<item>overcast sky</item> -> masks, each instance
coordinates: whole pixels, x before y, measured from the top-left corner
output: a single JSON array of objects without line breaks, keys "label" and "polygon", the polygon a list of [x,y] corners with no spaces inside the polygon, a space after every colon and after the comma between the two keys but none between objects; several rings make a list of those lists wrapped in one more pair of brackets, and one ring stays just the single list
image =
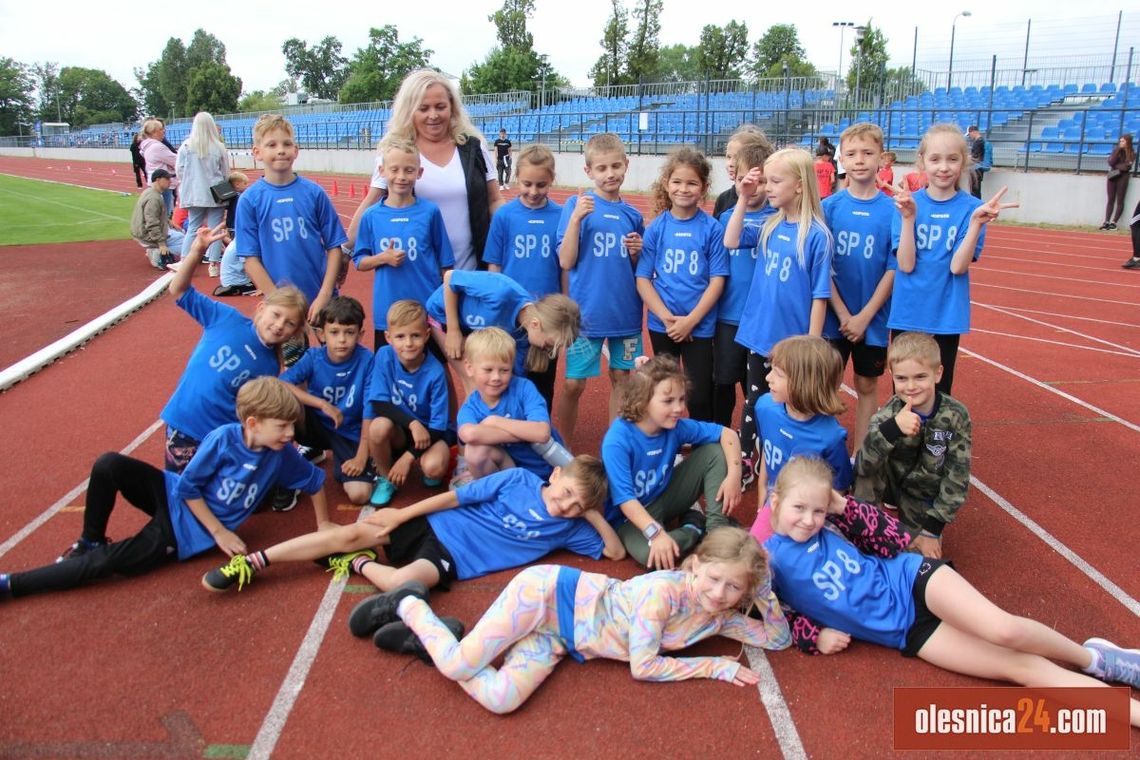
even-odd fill
[{"label": "overcast sky", "polygon": [[[369,26],[397,25],[402,41],[419,36],[433,52],[432,64],[456,76],[495,46],[495,29],[486,16],[501,6],[502,0],[441,0],[411,3],[363,3],[344,0],[252,2],[212,0],[145,2],[116,0],[58,5],[0,0],[0,55],[26,63],[49,61],[105,70],[129,89],[138,86],[132,71],[158,58],[168,38],[175,35],[188,44],[194,30],[201,27],[225,42],[228,62],[246,91],[271,88],[285,77],[281,44],[292,35],[312,43],[329,34],[341,40],[347,57],[366,43]],[[869,18],[886,33],[893,63],[910,65],[917,25],[919,67],[945,69],[952,24],[958,11],[971,10],[971,17],[956,19],[955,67],[989,68],[990,54],[999,54],[999,67],[1019,68],[1024,50],[1027,20],[1032,16],[1030,56],[1111,55],[1121,1],[1089,0],[1074,2],[1007,0],[1001,4],[964,0],[962,6],[892,0],[865,5],[873,14],[857,11],[852,3],[821,0],[811,3],[790,3],[781,11],[778,3],[665,0],[661,21],[661,44],[696,44],[704,24],[724,24],[733,19],[746,22],[753,42],[773,23],[794,23],[811,61],[821,69],[834,71],[839,61],[840,35],[834,21],[866,22]],[[538,0],[530,26],[537,52],[548,54],[551,64],[576,85],[589,85],[587,72],[601,52],[599,41],[610,7],[610,0]],[[1130,44],[1140,48],[1140,11],[1125,12],[1120,57],[1122,65]],[[407,7],[423,11],[409,18],[396,14]],[[844,48],[851,46],[851,31],[845,32]]]}]

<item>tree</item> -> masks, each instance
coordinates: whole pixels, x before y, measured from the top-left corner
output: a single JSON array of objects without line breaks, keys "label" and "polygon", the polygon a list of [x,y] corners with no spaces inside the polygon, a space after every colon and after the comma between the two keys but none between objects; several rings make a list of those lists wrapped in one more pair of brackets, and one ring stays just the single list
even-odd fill
[{"label": "tree", "polygon": [[295,80],[299,80],[302,88],[309,94],[324,99],[335,100],[348,76],[347,59],[341,55],[342,43],[334,36],[327,36],[310,48],[307,43],[297,38],[290,38],[282,45],[282,52],[286,60],[285,71]]},{"label": "tree", "polygon": [[766,32],[753,46],[753,72],[758,78],[783,76],[783,65],[788,64],[790,76],[813,76],[816,72],[815,67],[807,60],[805,51],[799,40],[795,24],[777,24],[770,27]]},{"label": "tree", "polygon": [[482,63],[473,64],[463,75],[460,85],[465,92],[478,93],[491,93],[522,90],[533,92],[538,92],[544,80],[549,87],[554,88],[565,81],[533,47],[533,35],[527,30],[527,23],[534,10],[534,0],[505,0],[504,5],[487,18],[497,26],[497,35],[500,45],[492,49]]},{"label": "tree", "polygon": [[159,62],[149,63],[146,68],[136,67],[133,72],[140,86],[134,90],[135,98],[141,104],[145,115],[163,115],[171,113],[173,109],[163,96],[159,78]]},{"label": "tree", "polygon": [[629,44],[626,64],[628,81],[635,82],[652,79],[658,68],[660,21],[660,17],[663,10],[663,0],[639,0],[638,7],[632,12],[638,23],[636,32]]},{"label": "tree", "polygon": [[[171,37],[167,42],[157,64],[157,79],[162,98],[167,106],[169,117],[185,115],[185,107],[189,74],[187,59],[187,51],[181,40]],[[157,111],[154,115],[163,115]]]},{"label": "tree", "polygon": [[34,82],[27,66],[10,58],[0,58],[0,135],[20,134],[27,131],[34,119],[34,102],[33,98]]},{"label": "tree", "polygon": [[656,81],[673,82],[693,81],[702,78],[701,68],[698,62],[698,48],[681,44],[675,44],[660,48],[658,59],[658,71],[654,77]]},{"label": "tree", "polygon": [[238,111],[238,101],[242,87],[242,80],[232,74],[228,64],[215,62],[207,62],[192,68],[188,86],[185,112],[188,116],[205,110],[213,114],[232,113]]},{"label": "tree", "polygon": [[533,50],[533,35],[527,30],[527,21],[533,14],[535,5],[534,0],[505,0],[503,6],[496,12],[488,16],[488,20],[494,23],[497,29],[497,36],[501,47],[506,49]]},{"label": "tree", "polygon": [[612,0],[612,13],[603,31],[603,37],[600,42],[604,52],[591,69],[589,73],[595,87],[599,87],[623,83],[628,53],[628,15],[621,0]]},{"label": "tree", "polygon": [[404,76],[410,71],[427,66],[434,51],[424,48],[422,38],[414,37],[410,42],[400,43],[397,28],[391,24],[380,28],[369,29],[369,45],[357,50],[349,66],[349,75],[338,96],[341,103],[356,103],[392,99]]},{"label": "tree", "polygon": [[847,89],[853,93],[857,92],[860,103],[866,101],[872,93],[882,93],[886,80],[886,67],[889,57],[887,53],[887,39],[881,30],[873,27],[869,20],[862,30],[862,34],[856,34],[856,39],[850,51],[851,63],[846,79]]},{"label": "tree", "polygon": [[705,76],[711,79],[737,79],[741,77],[745,59],[749,49],[748,38],[748,31],[746,23],[732,20],[725,26],[707,25],[702,29],[696,59],[698,70]]},{"label": "tree", "polygon": [[48,121],[62,121],[62,112],[59,99],[60,92],[59,85],[59,65],[53,62],[31,64],[30,69],[37,94],[36,113],[41,120]]},{"label": "tree", "polygon": [[282,99],[274,93],[261,90],[257,90],[246,94],[239,100],[237,108],[238,112],[246,113],[249,112],[265,112],[278,110],[282,104]]},{"label": "tree", "polygon": [[78,67],[64,67],[59,74],[59,99],[58,108],[48,108],[52,116],[56,117],[60,114],[74,128],[81,128],[93,124],[114,122],[123,123],[132,121],[137,117],[138,105],[124,86],[112,78],[105,71]]},{"label": "tree", "polygon": [[[171,37],[167,42],[159,59],[143,68],[135,69],[142,101],[148,113],[169,118],[192,115],[200,109],[221,113],[235,111],[241,88],[241,79],[233,75],[226,61],[226,46],[217,38],[201,29],[194,32],[189,46],[185,46],[180,39]],[[195,87],[191,96],[191,84]]]}]

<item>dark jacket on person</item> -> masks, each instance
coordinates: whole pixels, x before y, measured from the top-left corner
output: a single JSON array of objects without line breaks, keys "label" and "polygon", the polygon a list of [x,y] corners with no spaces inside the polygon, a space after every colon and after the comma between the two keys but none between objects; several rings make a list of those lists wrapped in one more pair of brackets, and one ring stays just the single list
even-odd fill
[{"label": "dark jacket on person", "polygon": [[488,267],[483,261],[483,253],[490,226],[490,213],[486,174],[487,168],[480,141],[476,138],[469,136],[465,143],[457,145],[466,182],[468,208],[472,239],[472,250],[479,270],[484,270]]}]

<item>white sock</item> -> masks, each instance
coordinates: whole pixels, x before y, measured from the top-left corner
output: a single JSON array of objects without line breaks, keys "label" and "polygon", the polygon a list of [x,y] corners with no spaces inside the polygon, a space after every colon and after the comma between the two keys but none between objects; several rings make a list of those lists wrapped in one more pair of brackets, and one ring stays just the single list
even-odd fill
[{"label": "white sock", "polygon": [[1082,669],[1084,672],[1099,677],[1103,677],[1104,673],[1104,666],[1103,655],[1098,651],[1089,647],[1084,647],[1090,654],[1092,658],[1088,667]]}]

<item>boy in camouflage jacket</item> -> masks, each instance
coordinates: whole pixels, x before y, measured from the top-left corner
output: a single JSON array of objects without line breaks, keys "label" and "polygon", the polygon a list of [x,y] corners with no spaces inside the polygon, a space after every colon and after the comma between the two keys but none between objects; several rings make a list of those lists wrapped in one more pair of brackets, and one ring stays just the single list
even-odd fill
[{"label": "boy in camouflage jacket", "polygon": [[894,338],[887,358],[896,394],[873,415],[865,442],[856,457],[854,494],[856,499],[881,505],[886,503],[897,507],[900,521],[915,538],[911,548],[930,558],[942,557],[941,536],[966,498],[970,473],[972,426],[968,411],[962,403],[934,388],[942,374],[939,347],[930,336],[919,333],[905,333]]}]

